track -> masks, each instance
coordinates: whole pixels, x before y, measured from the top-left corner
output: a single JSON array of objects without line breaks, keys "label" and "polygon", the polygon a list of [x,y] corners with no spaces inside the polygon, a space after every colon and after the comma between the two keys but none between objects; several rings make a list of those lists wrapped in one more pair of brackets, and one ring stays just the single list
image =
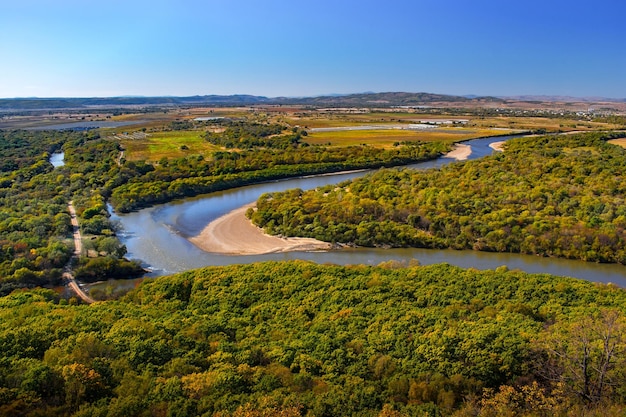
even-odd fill
[{"label": "track", "polygon": [[82,300],[86,303],[90,304],[96,302],[96,301],[87,294],[80,286],[72,273],[71,266],[73,259],[78,259],[78,258],[82,252],[82,238],[75,209],[71,200],[68,204],[68,209],[70,213],[73,230],[73,236],[75,247],[74,254],[72,258],[66,266],[63,275],[63,277],[67,282],[68,287]]}]

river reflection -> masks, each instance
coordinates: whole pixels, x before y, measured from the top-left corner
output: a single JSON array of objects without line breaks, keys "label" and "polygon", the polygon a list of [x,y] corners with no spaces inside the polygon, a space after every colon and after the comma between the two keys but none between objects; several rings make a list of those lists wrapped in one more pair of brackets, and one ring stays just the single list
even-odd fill
[{"label": "river reflection", "polygon": [[50,155],[49,160],[50,163],[55,167],[60,167],[65,165],[64,160],[64,152],[58,152]]},{"label": "river reflection", "polygon": [[[186,239],[196,235],[211,221],[237,208],[257,200],[260,195],[267,192],[298,188],[306,190],[363,176],[369,171],[357,172],[292,179],[248,186],[161,205],[122,215],[113,214],[112,219],[120,222],[122,230],[119,234],[120,239],[128,248],[128,257],[140,260],[153,271],[149,276],[168,274],[210,265],[223,265],[249,263],[271,260],[292,260],[297,259],[310,260],[318,263],[349,264],[366,264],[375,265],[388,260],[407,261],[415,259],[422,264],[432,264],[445,262],[465,268],[494,269],[502,265],[532,273],[546,273],[580,278],[596,282],[613,283],[626,288],[626,269],[623,265],[590,263],[525,255],[466,251],[421,249],[410,248],[396,249],[352,248],[326,252],[294,252],[243,256],[210,254],[199,249]],[[471,160],[493,153],[488,144],[497,141],[505,140],[511,137],[501,137],[488,139],[478,139],[466,142],[472,149]],[[453,162],[448,158],[440,158],[436,160],[412,165],[412,168],[426,169],[440,166]]]}]

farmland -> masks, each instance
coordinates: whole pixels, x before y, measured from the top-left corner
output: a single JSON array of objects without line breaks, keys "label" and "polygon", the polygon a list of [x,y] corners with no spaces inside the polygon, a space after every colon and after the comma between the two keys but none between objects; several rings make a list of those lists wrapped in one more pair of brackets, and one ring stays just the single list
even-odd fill
[{"label": "farmland", "polygon": [[457,142],[481,137],[496,136],[519,132],[514,130],[490,129],[442,128],[416,130],[400,129],[343,130],[341,131],[327,131],[310,133],[306,140],[310,144],[328,144],[336,146],[367,145],[387,147],[399,142],[432,142],[436,141],[451,142]]},{"label": "farmland", "polygon": [[157,162],[163,158],[178,158],[193,155],[200,155],[207,156],[219,148],[205,140],[202,136],[203,132],[198,130],[192,130],[188,131],[165,131],[146,134],[144,138],[133,138],[128,135],[120,136],[122,145],[125,150],[125,155],[128,160],[143,160],[153,162]]}]

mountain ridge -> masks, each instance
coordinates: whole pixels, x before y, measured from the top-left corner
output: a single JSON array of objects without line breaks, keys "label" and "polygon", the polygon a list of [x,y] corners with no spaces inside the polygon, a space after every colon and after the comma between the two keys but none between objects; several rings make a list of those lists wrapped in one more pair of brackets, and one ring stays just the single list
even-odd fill
[{"label": "mountain ridge", "polygon": [[270,97],[244,94],[222,95],[164,96],[79,97],[21,98],[0,98],[0,111],[71,110],[82,110],[98,108],[151,107],[166,107],[207,105],[213,106],[262,105],[303,105],[337,107],[382,107],[425,106],[433,104],[474,104],[478,105],[506,103],[511,100],[526,102],[542,101],[547,102],[606,102],[625,103],[626,99],[613,99],[592,97],[580,98],[565,96],[540,96],[534,95],[512,96],[465,96],[420,92],[386,92],[368,93],[337,94],[307,97]]}]

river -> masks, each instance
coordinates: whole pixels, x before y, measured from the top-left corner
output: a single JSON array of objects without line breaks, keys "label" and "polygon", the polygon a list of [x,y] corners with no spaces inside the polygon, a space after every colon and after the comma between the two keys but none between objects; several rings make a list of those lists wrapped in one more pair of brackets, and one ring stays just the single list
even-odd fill
[{"label": "river", "polygon": [[[121,241],[127,246],[129,258],[138,259],[153,271],[148,276],[168,274],[205,266],[250,263],[269,260],[292,260],[297,259],[310,260],[318,263],[349,264],[366,264],[375,265],[388,260],[408,261],[416,258],[421,264],[447,263],[465,268],[492,269],[505,265],[510,269],[517,269],[534,273],[545,273],[574,277],[596,282],[613,283],[626,288],[626,267],[614,264],[600,264],[515,254],[466,251],[405,248],[399,249],[353,248],[321,252],[293,252],[262,255],[218,255],[204,252],[189,242],[186,238],[196,235],[211,221],[237,208],[257,200],[260,195],[267,192],[298,188],[306,190],[363,176],[369,171],[354,172],[292,179],[248,186],[169,203],[122,215],[112,213],[112,220],[120,222],[121,230],[118,234]],[[511,137],[499,137],[473,140],[464,143],[471,146],[472,152],[469,159],[479,158],[494,152],[488,145],[494,142],[506,140]],[[427,169],[455,162],[449,158],[442,157],[436,160],[411,165],[410,168]]]},{"label": "river", "polygon": [[51,154],[49,158],[49,162],[55,167],[59,167],[64,166],[64,152],[58,152]]}]

